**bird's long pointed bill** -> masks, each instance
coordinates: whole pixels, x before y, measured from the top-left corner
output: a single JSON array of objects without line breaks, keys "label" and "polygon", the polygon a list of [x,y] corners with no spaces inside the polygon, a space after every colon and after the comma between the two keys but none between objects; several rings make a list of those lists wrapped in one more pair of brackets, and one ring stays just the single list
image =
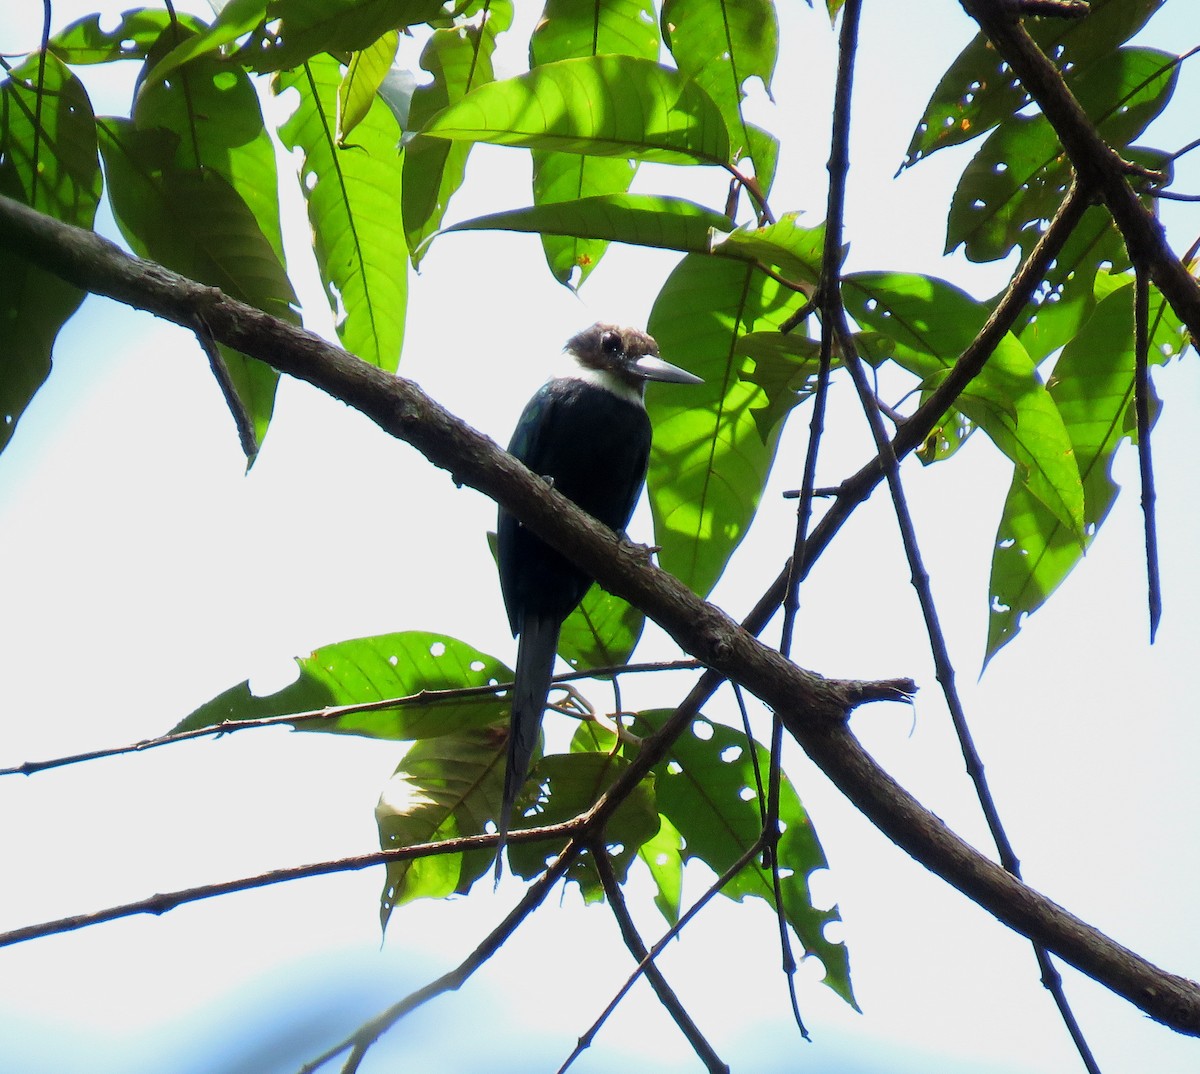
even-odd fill
[{"label": "bird's long pointed bill", "polygon": [[647,380],[685,384],[697,384],[704,383],[702,379],[657,357],[643,354],[631,367],[631,371]]}]

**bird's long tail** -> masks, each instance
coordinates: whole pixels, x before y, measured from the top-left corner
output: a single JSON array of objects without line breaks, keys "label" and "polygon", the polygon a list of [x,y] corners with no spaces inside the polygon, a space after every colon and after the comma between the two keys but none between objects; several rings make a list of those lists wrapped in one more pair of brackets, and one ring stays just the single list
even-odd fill
[{"label": "bird's long tail", "polygon": [[515,801],[524,783],[539,734],[543,714],[551,682],[561,623],[558,617],[527,613],[522,622],[511,707],[510,729],[495,871],[496,882],[500,878],[502,857]]}]

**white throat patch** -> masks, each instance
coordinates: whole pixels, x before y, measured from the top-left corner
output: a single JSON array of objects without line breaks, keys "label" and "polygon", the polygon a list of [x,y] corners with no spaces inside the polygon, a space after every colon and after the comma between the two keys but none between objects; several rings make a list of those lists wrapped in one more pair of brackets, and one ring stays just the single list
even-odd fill
[{"label": "white throat patch", "polygon": [[639,388],[629,383],[610,370],[599,370],[590,368],[576,362],[574,367],[565,375],[570,378],[580,380],[600,388],[637,406],[644,407],[643,395]]}]

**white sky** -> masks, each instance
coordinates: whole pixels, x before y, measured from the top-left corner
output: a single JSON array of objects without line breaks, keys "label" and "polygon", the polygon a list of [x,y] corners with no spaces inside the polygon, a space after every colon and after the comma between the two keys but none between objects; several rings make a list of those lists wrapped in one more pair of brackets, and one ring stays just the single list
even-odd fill
[{"label": "white sky", "polygon": [[[158,735],[206,698],[249,675],[273,688],[293,655],[334,640],[399,629],[443,630],[508,660],[514,655],[484,537],[495,508],[314,389],[285,380],[265,449],[247,478],[230,422],[192,337],[107,301],[91,299],[60,337],[55,370],[0,459],[0,672],[4,686],[0,765]],[[1166,969],[1198,976],[1195,764],[1200,756],[1192,682],[1200,622],[1194,534],[1200,486],[1192,463],[1199,377],[1191,359],[1155,375],[1166,406],[1155,439],[1166,610],[1157,645],[1148,648],[1135,457],[1124,451],[1115,476],[1128,489],[1084,564],[976,684],[986,628],[986,573],[1008,469],[981,438],[932,472],[909,463],[904,474],[977,743],[1029,881]],[[468,899],[403,907],[380,951],[376,914],[381,870],[231,897],[0,950],[0,1071],[289,1071],[367,1015],[458,962],[521,895],[512,879]],[[702,1028],[734,1069],[1038,1072],[1079,1069],[1025,944],[889,845],[794,750],[786,765],[814,819],[832,867],[816,886],[841,907],[862,1017],[809,979],[800,998],[815,1044],[806,1047],[790,1026],[770,913],[718,901],[672,949],[663,966]],[[373,803],[400,755],[396,745],[272,730],[0,781],[1,930],[199,883],[374,849]],[[550,281],[533,237],[461,234],[438,240],[412,287],[403,374],[500,442],[566,337],[595,318],[642,325],[674,255],[614,249],[577,298]],[[935,683],[896,533],[882,492],[850,523],[806,586],[796,658],[826,675],[913,675],[923,687],[915,711],[881,705],[854,716],[853,727],[881,763],[961,834],[988,845]],[[908,136],[938,76],[971,34],[958,4],[866,5],[847,218],[851,268],[886,267],[946,275],[982,298],[1002,284],[1005,268],[942,259],[942,210],[966,154],[950,150],[893,182]],[[555,1069],[630,968],[609,913],[555,898],[463,992],[440,999],[385,1039],[361,1069]],[[822,218],[834,41],[822,16],[786,3],[785,50],[768,125],[785,139],[774,205]],[[1066,969],[1069,993],[1104,1071],[1194,1072],[1198,1048]],[[791,508],[778,494],[799,482],[808,410],[789,427],[762,515],[714,598],[740,617],[775,574],[790,542]],[[644,990],[629,998],[576,1070],[696,1069],[687,1045]],[[463,217],[528,203],[526,155],[481,147],[453,213]],[[822,481],[853,472],[870,453],[862,421],[841,386]],[[291,205],[288,241],[309,327],[332,334],[319,286],[303,255],[306,227]],[[720,175],[645,168],[638,186],[723,203]],[[129,71],[83,73],[99,112],[127,109]],[[25,46],[40,26],[38,4],[0,13],[0,52]],[[1170,148],[1193,138],[1197,78],[1185,70],[1175,130],[1144,140]],[[1177,1],[1146,42],[1180,50],[1196,39]],[[1180,248],[1200,232],[1198,209],[1171,205],[1163,212]],[[625,684],[626,702],[668,704],[680,682]],[[651,939],[662,929],[642,882],[632,907]],[[638,656],[673,655],[655,630]],[[95,5],[57,3],[56,26]],[[684,891],[695,897],[708,881],[695,869]],[[706,711],[733,719],[725,693]],[[1200,190],[1191,161],[1178,189]],[[630,532],[650,538],[644,505]],[[511,45],[500,61],[514,72],[521,58]]]}]

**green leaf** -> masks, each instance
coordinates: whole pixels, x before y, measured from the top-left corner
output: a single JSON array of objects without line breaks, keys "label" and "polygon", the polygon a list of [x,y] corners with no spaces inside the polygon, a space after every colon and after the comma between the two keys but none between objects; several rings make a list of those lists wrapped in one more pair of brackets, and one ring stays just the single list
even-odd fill
[{"label": "green leaf", "polygon": [[774,457],[780,428],[777,423],[764,438],[755,412],[772,403],[764,389],[742,378],[748,362],[739,352],[739,338],[749,333],[776,330],[805,300],[746,262],[689,254],[663,285],[648,322],[666,360],[680,362],[705,381],[699,386],[650,385],[646,402],[655,430],[647,481],[661,565],[703,597],[711,590],[754,517]]},{"label": "green leaf", "polygon": [[[1027,105],[1030,97],[982,32],[973,39],[946,72],[934,92],[915,131],[902,166],[906,168],[936,151],[980,136]],[[1120,44],[1131,38],[1161,5],[1162,0],[1093,0],[1086,20],[1046,19],[1027,20],[1025,26],[1044,51],[1053,57],[1061,68],[1081,69],[1095,63],[1106,64]]]},{"label": "green leaf", "polygon": [[233,58],[260,72],[275,72],[302,66],[305,62],[323,53],[344,54],[367,49],[385,33],[438,19],[444,12],[440,0],[269,0],[268,15],[271,21],[282,20],[278,35],[269,34],[252,40]]},{"label": "green leaf", "polygon": [[143,78],[142,90],[160,82],[181,66],[199,57],[209,55],[249,33],[266,18],[267,0],[228,0],[212,24],[194,36],[189,35],[158,61]]},{"label": "green leaf", "polygon": [[[1020,343],[1010,333],[1000,341],[984,367],[955,404],[1015,463],[1015,477],[1081,541],[1083,529],[1084,497],[1078,467],[1061,415]],[[870,343],[932,386],[945,374],[981,328],[987,316],[987,308],[956,287],[935,278],[907,274],[863,273],[846,276],[843,288],[848,310],[858,323],[884,337]]]},{"label": "green leaf", "polygon": [[[759,387],[765,395],[765,403],[752,411],[764,442],[777,425],[784,420],[789,412],[814,392],[819,371],[820,343],[796,333],[758,332],[742,336],[737,343],[737,351],[753,360],[753,369],[743,370],[741,378]],[[831,362],[831,368],[836,368],[838,362]]]},{"label": "green leaf", "polygon": [[[158,127],[139,131],[128,120],[106,119],[100,123],[100,144],[107,174],[110,201],[117,224],[136,254],[156,261],[192,279],[221,289],[224,293],[294,323],[298,318],[292,307],[293,294],[276,252],[263,234],[249,206],[218,170],[181,169],[175,161],[179,137]],[[272,413],[278,374],[266,365],[223,346],[219,346],[239,398],[252,420],[256,442],[261,444]]]},{"label": "green leaf", "polygon": [[[738,731],[699,716],[672,747],[671,757],[654,768],[657,809],[682,835],[684,860],[699,859],[720,876],[759,838],[763,822],[750,750],[756,755],[762,780],[768,779],[770,752]],[[825,929],[841,918],[835,906],[824,911],[813,908],[807,880],[814,871],[828,867],[822,847],[790,779],[781,775],[779,816],[783,830],[778,846],[784,915],[808,954],[820,958],[826,969],[825,983],[850,1004],[856,1007],[850,980],[846,945],[825,939]],[[756,856],[721,892],[738,903],[752,896],[775,908],[772,876]],[[649,734],[661,727],[669,712],[642,713],[635,728],[639,734]]]},{"label": "green leaf", "polygon": [[670,926],[675,925],[679,919],[682,899],[682,885],[684,840],[680,833],[668,819],[659,814],[659,832],[639,848],[639,855],[648,868],[658,890],[653,900]]},{"label": "green leaf", "polygon": [[301,184],[305,194],[318,265],[343,347],[369,363],[392,373],[397,368],[403,341],[407,285],[407,259],[400,218],[402,161],[397,148],[401,133],[394,116],[383,100],[377,99],[356,127],[353,146],[338,147],[333,136],[337,94],[342,76],[337,62],[321,56],[300,69],[280,73],[273,86],[277,93],[292,89],[300,95],[297,109],[278,131],[286,147],[302,150]]},{"label": "green leaf", "polygon": [[[382,791],[375,813],[381,848],[385,850],[479,834],[495,814],[502,788],[504,737],[494,729],[473,728],[414,743]],[[388,863],[380,910],[381,928],[385,930],[393,908],[417,898],[443,898],[456,892],[465,894],[494,860],[490,849],[438,855]]]},{"label": "green leaf", "polygon": [[664,0],[662,15],[664,36],[681,73],[695,81],[715,102],[735,143],[733,154],[735,161],[748,153],[756,143],[740,110],[748,80],[759,77],[769,97],[778,53],[778,24],[774,2],[766,0]]},{"label": "green leaf", "polygon": [[[646,618],[638,609],[593,583],[586,592],[579,606],[569,614],[560,631],[557,651],[560,656],[578,670],[607,667],[626,663],[640,639]],[[493,561],[497,555],[496,533],[488,532],[488,542]]]},{"label": "green leaf", "polygon": [[[35,57],[14,68],[0,87],[0,193],[64,221],[89,230],[93,225],[101,189],[95,122],[91,104],[81,83],[56,56],[46,55],[41,92],[40,127],[36,126],[39,67]],[[0,368],[0,450],[9,440],[22,413],[50,372],[53,347],[59,330],[80,305],[84,293],[25,260],[7,246],[0,250],[0,323],[4,325],[4,356]]]},{"label": "green leaf", "polygon": [[[548,787],[530,814],[522,817],[518,827],[541,826],[566,822],[588,809],[629,765],[625,758],[594,753],[575,753],[547,755],[533,767],[534,781]],[[648,777],[642,780],[616,811],[605,829],[604,838],[612,867],[619,881],[623,882],[640,847],[657,833],[659,824],[654,795],[654,781]],[[527,879],[539,875],[546,867],[547,858],[562,849],[557,843],[515,843],[509,845],[508,858],[513,872]],[[600,881],[590,857],[580,856],[569,869],[565,877],[579,884],[585,899],[590,902],[603,897]]]},{"label": "green leaf", "polygon": [[[947,223],[946,253],[963,244],[968,258],[976,262],[1000,259],[1024,238],[1027,245],[1036,240],[1035,225],[1052,217],[1071,181],[1070,166],[1052,126],[1041,114],[1030,117],[1016,116],[1002,123],[989,137],[964,172],[953,197]],[[1125,149],[1163,109],[1173,93],[1178,76],[1177,57],[1150,49],[1123,49],[1102,64],[1097,63],[1068,79],[1069,85],[1107,143],[1118,151]]]},{"label": "green leaf", "polygon": [[729,138],[719,111],[704,91],[675,71],[643,59],[625,56],[595,56],[549,63],[515,78],[480,86],[435,116],[421,131],[434,137],[567,152],[622,157],[673,164],[726,164],[729,160]]},{"label": "green leaf", "polygon": [[[574,0],[548,0],[530,40],[530,67],[597,54],[618,54],[657,60],[661,44],[652,6],[647,0],[612,0],[603,4],[583,5]],[[533,201],[537,207],[553,202],[572,202],[599,196],[625,194],[637,169],[636,162],[616,157],[592,157],[575,154],[533,151]],[[557,281],[576,288],[582,285],[604,255],[608,244],[603,237],[561,233],[544,233],[541,240],[548,265]]]},{"label": "green leaf", "polygon": [[[107,63],[124,59],[144,60],[159,40],[163,31],[173,23],[172,15],[163,8],[144,8],[126,11],[112,30],[101,29],[101,22],[108,19],[97,12],[78,20],[50,39],[48,50],[69,65],[85,65]],[[190,14],[178,13],[178,24],[182,29],[200,34],[206,29],[205,24]]]},{"label": "green leaf", "polygon": [[802,226],[798,223],[799,213],[787,213],[777,222],[759,228],[734,230],[730,234],[713,235],[712,253],[738,258],[777,268],[795,282],[811,284],[814,289],[819,280],[822,266],[825,229],[823,224],[812,228]]},{"label": "green leaf", "polygon": [[344,148],[349,135],[360,122],[365,119],[376,99],[376,95],[396,56],[399,39],[398,31],[388,31],[371,46],[354,54],[339,87],[338,102],[337,144]]},{"label": "green leaf", "polygon": [[[1102,299],[1080,333],[1066,345],[1055,367],[1049,391],[1065,421],[1077,459],[1085,493],[1085,545],[1016,480],[1010,489],[998,530],[989,587],[991,612],[984,665],[1018,633],[1025,618],[1039,608],[1075,567],[1112,508],[1119,490],[1111,475],[1114,456],[1123,438],[1136,439],[1136,419],[1133,412],[1135,363],[1132,312],[1132,286],[1130,282]],[[1152,342],[1149,360],[1157,364],[1182,351],[1187,337],[1174,315],[1155,291],[1151,306]]]},{"label": "green leaf", "polygon": [[[513,672],[498,660],[448,636],[421,632],[401,632],[345,641],[321,647],[307,656],[294,658],[300,677],[287,687],[264,696],[253,694],[249,680],[229,689],[195,710],[173,729],[179,731],[215,726],[227,720],[257,719],[414,696],[424,691],[463,690],[511,681]],[[295,721],[296,729],[352,734],[385,739],[424,739],[487,726],[507,719],[509,705],[504,694],[489,691],[462,698],[422,700],[373,711],[347,713],[333,718]]]},{"label": "green leaf", "polygon": [[[434,30],[421,55],[421,67],[433,77],[429,84],[415,88],[410,103],[407,130],[418,131],[436,114],[458,101],[476,87],[493,79],[492,57],[498,36],[512,24],[512,4],[498,1],[487,8],[477,25]],[[419,265],[429,239],[440,227],[451,198],[462,184],[471,143],[424,138],[418,134],[407,142],[404,156],[402,209],[405,235],[414,267]]]},{"label": "green leaf", "polygon": [[617,241],[629,244],[700,253],[708,250],[711,230],[729,228],[729,220],[722,214],[684,199],[656,195],[615,194],[585,198],[575,201],[552,202],[478,217],[452,225],[431,238],[454,232],[472,230],[494,230],[563,235]]}]

